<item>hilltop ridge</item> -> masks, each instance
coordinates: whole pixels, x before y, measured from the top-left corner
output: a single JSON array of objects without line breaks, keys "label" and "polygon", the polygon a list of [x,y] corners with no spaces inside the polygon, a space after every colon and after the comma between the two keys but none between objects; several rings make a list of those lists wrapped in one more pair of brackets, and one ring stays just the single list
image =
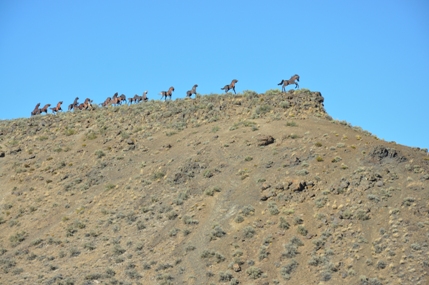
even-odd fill
[{"label": "hilltop ridge", "polygon": [[248,90],[236,95],[213,94],[165,102],[156,101],[85,111],[68,112],[0,122],[0,273],[0,284],[313,284],[428,284],[429,166],[427,151],[383,141],[359,127],[333,120],[325,110],[322,93],[301,89],[283,93],[273,89],[261,94]]}]

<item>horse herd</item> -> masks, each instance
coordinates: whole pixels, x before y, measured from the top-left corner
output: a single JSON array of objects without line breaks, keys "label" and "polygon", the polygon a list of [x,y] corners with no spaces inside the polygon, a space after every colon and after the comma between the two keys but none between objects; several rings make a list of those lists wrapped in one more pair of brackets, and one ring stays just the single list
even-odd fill
[{"label": "horse herd", "polygon": [[[48,113],[49,108],[54,114],[62,110],[61,106],[63,101],[57,103],[56,107],[50,108],[51,104],[47,104],[40,108],[40,103],[37,104],[34,109],[31,113],[31,117],[32,116],[44,113]],[[77,96],[73,103],[68,106],[68,111],[77,110],[75,109],[84,110],[93,110],[94,108],[92,104],[93,100],[86,98],[84,102],[79,104],[78,102],[79,98]],[[112,97],[108,97],[104,102],[99,104],[103,107],[106,107],[110,105],[115,106],[120,105],[124,102],[127,103],[127,97],[123,94],[119,96],[116,92]],[[298,81],[299,83],[299,75],[295,74],[290,79],[286,80],[282,80],[278,85],[282,85],[282,92],[286,91],[286,86],[293,84],[295,84],[295,88],[299,88]],[[128,102],[130,104],[144,102],[148,101],[147,95],[148,91],[144,91],[141,97],[137,94],[133,97],[128,98]],[[166,91],[160,91],[161,99],[167,100],[167,96],[171,100],[173,91],[175,91],[173,86]],[[238,81],[239,80],[233,79],[230,84],[225,85],[221,90],[225,90],[226,94],[229,90],[233,90],[236,95],[235,86]],[[186,91],[186,98],[190,98],[197,93],[196,89],[198,86],[196,83],[191,90]]]}]

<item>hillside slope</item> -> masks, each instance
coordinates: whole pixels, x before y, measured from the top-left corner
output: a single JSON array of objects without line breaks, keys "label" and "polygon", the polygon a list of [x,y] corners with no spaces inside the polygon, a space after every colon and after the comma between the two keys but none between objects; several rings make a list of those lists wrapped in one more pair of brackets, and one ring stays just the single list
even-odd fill
[{"label": "hillside slope", "polygon": [[303,89],[282,94],[272,89],[261,95],[248,90],[242,94],[197,96],[196,100],[154,101],[131,106],[110,107],[89,112],[73,112],[0,122],[0,284],[340,284],[428,284],[429,257],[429,160],[426,151],[382,141],[364,130],[331,119],[324,109],[322,94]]}]

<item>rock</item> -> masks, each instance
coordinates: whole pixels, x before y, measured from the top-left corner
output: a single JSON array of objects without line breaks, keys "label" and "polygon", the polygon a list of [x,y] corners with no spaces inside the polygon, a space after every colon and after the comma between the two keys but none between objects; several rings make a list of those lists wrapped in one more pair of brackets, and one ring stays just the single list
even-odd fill
[{"label": "rock", "polygon": [[134,141],[133,141],[130,139],[128,139],[127,142],[128,145],[134,145]]},{"label": "rock", "polygon": [[268,135],[259,135],[257,138],[257,145],[260,146],[265,146],[274,143],[275,139],[272,136]]},{"label": "rock", "polygon": [[241,268],[239,264],[237,263],[236,262],[233,266],[233,270],[236,272],[242,271],[241,270]]},{"label": "rock", "polygon": [[283,184],[279,184],[275,186],[275,189],[280,190],[284,190],[284,185]]},{"label": "rock", "polygon": [[387,148],[382,145],[377,145],[379,146],[376,146],[369,152],[368,157],[370,161],[375,161],[380,163],[393,161],[399,162],[403,162],[407,160],[408,159],[404,156],[400,155],[400,153],[394,149],[392,148]]},{"label": "rock", "polygon": [[5,152],[0,152],[0,157],[5,157]]},{"label": "rock", "polygon": [[267,183],[263,183],[261,187],[261,189],[262,191],[267,189],[271,187],[271,185]]},{"label": "rock", "polygon": [[306,182],[304,181],[293,181],[292,184],[290,184],[288,189],[295,192],[300,192],[304,190],[306,186]]},{"label": "rock", "polygon": [[375,186],[380,187],[384,186],[384,182],[382,181],[377,181],[375,184]]},{"label": "rock", "polygon": [[19,147],[15,149],[14,149],[9,152],[9,154],[18,154],[16,153],[21,152],[21,148]]}]

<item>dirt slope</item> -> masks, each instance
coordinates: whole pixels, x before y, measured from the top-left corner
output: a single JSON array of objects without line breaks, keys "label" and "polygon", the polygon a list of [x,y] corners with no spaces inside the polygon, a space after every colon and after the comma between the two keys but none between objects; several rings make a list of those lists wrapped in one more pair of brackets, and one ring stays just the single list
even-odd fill
[{"label": "dirt slope", "polygon": [[324,99],[320,93],[303,89],[283,94],[271,89],[264,94],[247,91],[236,96],[215,94],[199,96],[194,100],[154,101],[131,106],[110,107],[89,112],[72,112],[0,122],[0,284],[428,284],[429,256],[429,159],[427,151],[386,142],[357,127],[331,119],[322,106]]}]

